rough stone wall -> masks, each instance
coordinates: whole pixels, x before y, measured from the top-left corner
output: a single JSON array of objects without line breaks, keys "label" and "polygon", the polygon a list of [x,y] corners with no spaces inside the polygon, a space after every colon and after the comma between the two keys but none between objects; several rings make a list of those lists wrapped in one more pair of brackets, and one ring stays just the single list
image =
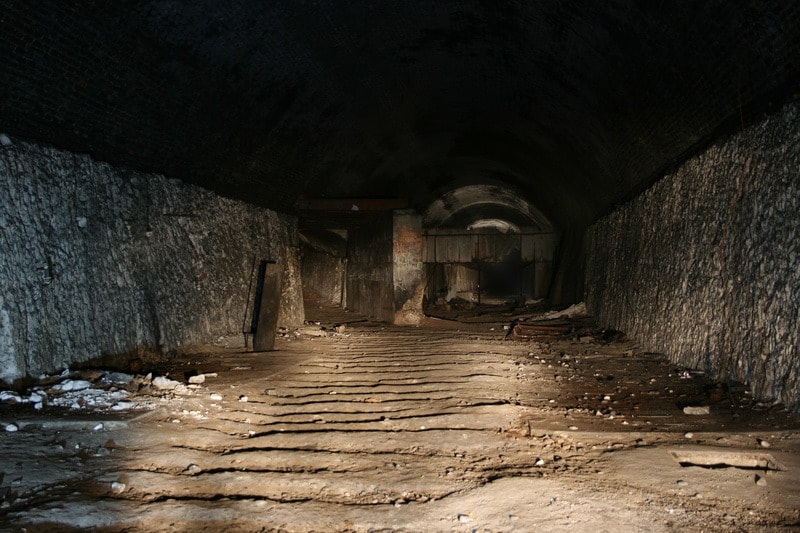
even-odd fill
[{"label": "rough stone wall", "polygon": [[283,325],[303,323],[295,218],[223,198],[194,186],[160,176],[118,169],[85,156],[20,142],[0,148],[0,360],[0,379],[9,381],[26,375],[57,370],[95,357],[136,352],[163,353],[183,345],[213,340],[223,335],[240,334],[254,257],[282,259],[287,270],[281,315]]},{"label": "rough stone wall", "polygon": [[395,312],[394,323],[400,325],[419,325],[424,317],[422,306],[425,287],[425,280],[423,258],[423,250],[424,244],[422,232],[422,217],[412,210],[396,210],[393,217],[393,276],[394,306]]},{"label": "rough stone wall", "polygon": [[800,174],[800,103],[794,102],[773,115],[693,158],[641,195],[592,226],[587,233],[587,304],[603,323],[625,331],[649,349],[666,353],[675,363],[707,371],[719,379],[731,378],[748,383],[758,399],[783,402],[795,410],[800,409]]}]

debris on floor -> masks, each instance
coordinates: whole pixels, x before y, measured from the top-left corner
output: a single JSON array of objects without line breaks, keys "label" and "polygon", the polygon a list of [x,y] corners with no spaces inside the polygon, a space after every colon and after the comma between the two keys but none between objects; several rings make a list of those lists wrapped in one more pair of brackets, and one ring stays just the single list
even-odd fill
[{"label": "debris on floor", "polygon": [[[0,392],[0,522],[31,529],[155,530],[167,523],[174,530],[407,530],[411,531],[614,530],[621,523],[636,531],[781,529],[800,522],[800,491],[795,482],[800,463],[800,422],[784,410],[752,401],[742,387],[717,385],[701,373],[685,373],[658,354],[642,352],[632,340],[604,340],[604,334],[584,324],[565,334],[505,339],[503,328],[433,319],[417,329],[365,322],[332,313],[317,325],[334,334],[279,337],[270,356],[218,348],[173,358],[158,375],[116,375],[93,369],[46,377],[26,392]],[[80,409],[51,408],[51,398],[94,391],[127,393],[124,399],[138,408],[118,412],[84,402]],[[710,416],[686,415],[684,406],[710,406]],[[347,324],[346,334],[335,334],[334,324]],[[502,325],[509,317],[495,315],[493,324]],[[36,393],[44,408],[32,409]]]},{"label": "debris on floor", "polygon": [[768,453],[741,451],[732,451],[724,449],[694,449],[690,450],[670,450],[670,455],[682,466],[698,466],[708,468],[735,467],[735,468],[780,471],[786,469],[779,465],[773,456]]}]

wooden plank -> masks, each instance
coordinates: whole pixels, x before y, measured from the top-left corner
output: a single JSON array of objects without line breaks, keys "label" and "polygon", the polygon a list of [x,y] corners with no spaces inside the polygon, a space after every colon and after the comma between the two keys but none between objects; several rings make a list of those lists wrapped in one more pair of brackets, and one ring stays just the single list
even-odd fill
[{"label": "wooden plank", "polygon": [[266,262],[266,267],[263,272],[262,285],[260,299],[257,303],[259,309],[253,339],[253,351],[268,351],[273,349],[277,327],[278,315],[280,301],[283,270],[282,265],[271,262]]},{"label": "wooden plank", "polygon": [[526,325],[518,324],[513,327],[512,334],[516,337],[525,337],[525,338],[538,335],[558,335],[568,333],[572,330],[572,326],[567,324],[547,325],[549,324],[536,324]]},{"label": "wooden plank", "polygon": [[424,238],[424,256],[423,261],[429,263],[437,262],[436,257],[436,237],[431,235],[426,235]]}]

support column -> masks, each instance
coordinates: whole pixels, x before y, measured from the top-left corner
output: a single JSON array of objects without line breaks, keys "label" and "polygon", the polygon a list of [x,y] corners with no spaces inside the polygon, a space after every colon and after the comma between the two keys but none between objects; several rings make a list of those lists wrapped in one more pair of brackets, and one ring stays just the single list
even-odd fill
[{"label": "support column", "polygon": [[424,317],[422,305],[425,283],[423,254],[422,217],[413,210],[395,210],[393,214],[393,281],[395,314],[394,323],[400,325],[419,325]]}]

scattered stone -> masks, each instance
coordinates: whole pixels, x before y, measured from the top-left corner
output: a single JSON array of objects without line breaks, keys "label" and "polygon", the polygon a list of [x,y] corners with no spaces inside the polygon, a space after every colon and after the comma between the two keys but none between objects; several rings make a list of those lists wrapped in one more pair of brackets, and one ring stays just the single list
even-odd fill
[{"label": "scattered stone", "polygon": [[8,432],[16,432],[19,430],[19,426],[14,423],[10,423],[5,425],[5,431]]},{"label": "scattered stone", "polygon": [[197,465],[198,464],[190,463],[184,470],[185,473],[192,475],[196,475],[202,472],[202,468]]},{"label": "scattered stone", "polygon": [[543,466],[545,463],[546,462],[542,459],[540,458],[533,464],[536,466]]},{"label": "scattered stone", "polygon": [[245,403],[249,401],[249,399],[247,395],[241,395],[240,397],[239,395],[238,401],[241,402]]},{"label": "scattered stone", "polygon": [[131,383],[134,379],[134,376],[130,374],[119,372],[105,372],[102,377],[102,381],[109,383],[118,384],[122,384],[126,385]]},{"label": "scattered stone", "polygon": [[758,441],[761,447],[765,448],[769,448],[771,447],[771,443],[769,441],[762,439],[758,439]]},{"label": "scattered stone", "polygon": [[152,380],[152,385],[156,388],[160,390],[173,390],[180,384],[179,382],[162,376],[158,376]]},{"label": "scattered stone", "polygon": [[22,400],[20,396],[16,392],[10,391],[2,391],[0,394],[0,402],[9,402],[20,403]]},{"label": "scattered stone", "polygon": [[459,522],[463,524],[470,523],[471,519],[468,515],[464,514],[458,514],[457,517]]},{"label": "scattered stone", "polygon": [[579,429],[577,426],[571,425],[573,426],[569,426],[569,429],[575,431]]},{"label": "scattered stone", "polygon": [[755,482],[757,486],[765,486],[767,485],[767,481],[764,477],[759,475],[755,475]]},{"label": "scattered stone", "polygon": [[307,326],[297,329],[300,334],[312,336],[317,337],[324,337],[328,336],[328,332],[324,330],[321,326]]},{"label": "scattered stone", "polygon": [[115,481],[111,483],[111,489],[112,493],[116,494],[120,494],[125,491],[126,487],[125,483],[123,483]]},{"label": "scattered stone", "polygon": [[195,384],[197,385],[202,384],[205,382],[206,378],[205,374],[197,374],[199,375],[190,376],[188,380],[189,384]]},{"label": "scattered stone", "polygon": [[683,410],[684,413],[688,415],[710,415],[710,406],[686,406]]},{"label": "scattered stone", "polygon": [[686,486],[689,484],[686,481],[681,479],[677,481],[677,485],[682,486]]},{"label": "scattered stone", "polygon": [[222,401],[223,399],[222,395],[221,395],[217,393],[213,393],[211,394],[210,394],[209,398],[214,401]]},{"label": "scattered stone", "polygon": [[687,439],[692,439],[694,436],[695,435],[691,432],[688,432],[683,436]]},{"label": "scattered stone", "polygon": [[101,457],[106,456],[110,454],[109,450],[102,446],[98,446],[94,454],[95,457]]},{"label": "scattered stone", "polygon": [[93,431],[98,432],[96,431],[100,431],[104,429],[104,424],[102,423],[98,423],[98,424],[94,426]]},{"label": "scattered stone", "polygon": [[52,388],[52,390],[64,392],[70,392],[79,391],[91,388],[92,385],[91,382],[84,380],[72,380],[68,379],[63,382],[55,385]]}]

